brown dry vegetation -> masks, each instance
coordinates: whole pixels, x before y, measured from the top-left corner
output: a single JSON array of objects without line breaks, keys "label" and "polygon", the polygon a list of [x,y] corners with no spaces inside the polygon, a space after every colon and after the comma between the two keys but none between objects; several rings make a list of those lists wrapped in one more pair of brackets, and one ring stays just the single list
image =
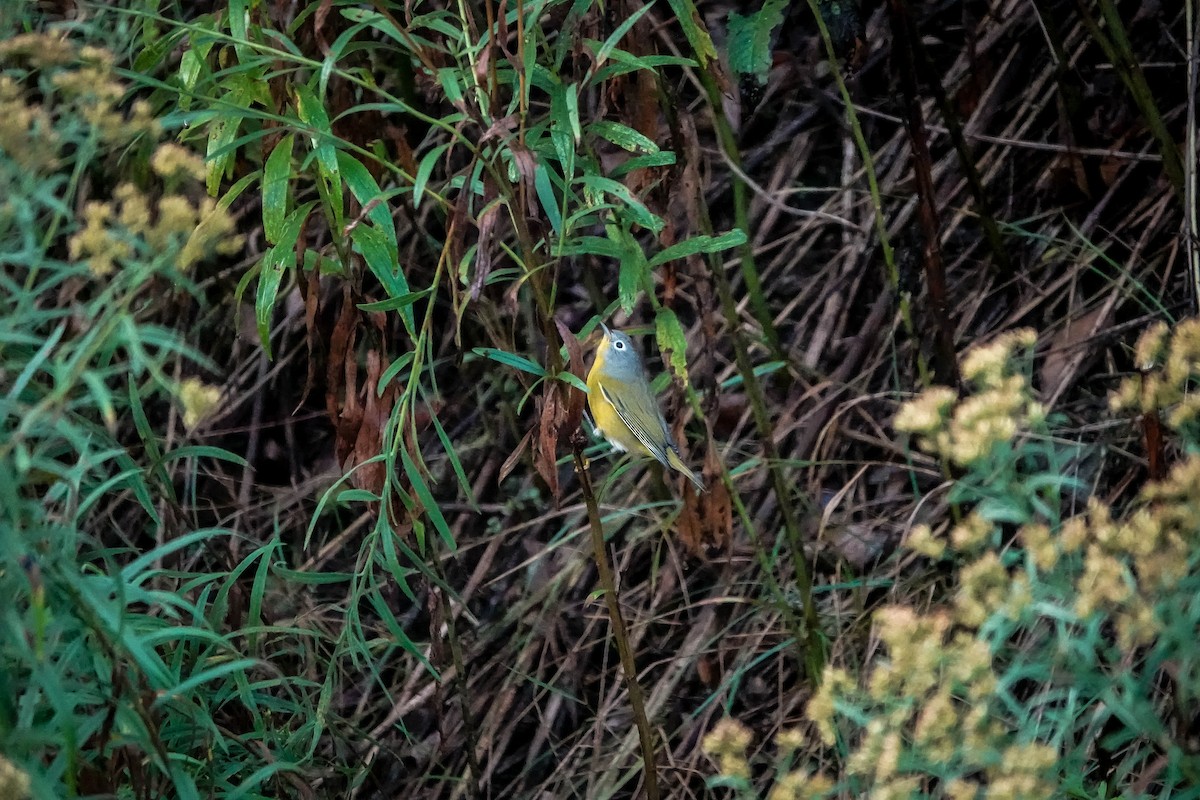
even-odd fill
[{"label": "brown dry vegetation", "polygon": [[[740,168],[724,153],[698,69],[633,72],[579,97],[581,119],[620,121],[678,155],[678,165],[635,171],[623,181],[667,226],[657,237],[636,231],[649,255],[687,237],[739,228],[739,193],[762,300],[758,305],[744,249],[681,259],[654,269],[655,303],[642,295],[629,315],[617,309],[619,267],[594,255],[560,259],[529,248],[552,229],[523,182],[517,218],[471,209],[446,186],[477,163],[457,146],[436,161],[431,181],[445,202],[391,197],[401,266],[412,290],[435,289],[414,305],[427,373],[409,404],[401,442],[386,434],[403,390],[378,381],[417,339],[396,313],[359,309],[390,296],[359,262],[349,279],[307,271],[283,280],[270,322],[271,357],[259,345],[252,305],[234,312],[233,291],[247,267],[264,257],[262,196],[250,191],[231,206],[248,243],[244,261],[205,267],[198,280],[212,308],[177,307],[164,314],[223,370],[201,376],[223,388],[219,408],[187,441],[230,449],[250,466],[180,460],[168,465],[181,492],[162,537],[213,524],[238,533],[188,563],[225,571],[277,536],[271,576],[249,569],[232,584],[218,630],[261,623],[309,632],[240,640],[268,674],[305,678],[326,726],[298,777],[277,783],[277,797],[635,798],[644,792],[638,731],[598,578],[571,440],[579,399],[562,383],[535,379],[473,349],[485,347],[580,371],[579,356],[558,354],[563,332],[591,331],[596,320],[652,332],[658,305],[672,309],[685,327],[690,395],[676,379],[662,397],[688,462],[702,465],[711,491],[697,499],[678,476],[643,462],[619,461],[591,442],[586,450],[655,750],[661,797],[721,796],[699,741],[726,715],[750,726],[753,755],[785,729],[805,730],[808,765],[839,771],[804,715],[821,661],[858,675],[883,654],[870,615],[885,603],[928,608],[944,600],[949,575],[899,545],[915,523],[947,520],[949,476],[891,426],[899,403],[923,387],[957,380],[956,354],[1015,327],[1037,331],[1034,390],[1056,417],[1055,435],[1088,446],[1075,475],[1091,494],[1119,507],[1168,464],[1172,452],[1108,409],[1108,395],[1132,369],[1130,345],[1149,322],[1193,313],[1192,162],[1179,155],[1192,128],[1185,12],[1171,3],[1119,7],[1147,96],[1095,38],[1114,39],[1099,10],[1081,2],[892,4],[863,9],[863,25],[839,62],[871,163],[866,166],[808,6],[789,6],[762,97],[754,104],[728,73],[714,67],[721,110],[736,135]],[[451,134],[416,120],[366,110],[338,116],[364,98],[336,75],[325,100],[336,136],[369,150],[372,142],[409,173]],[[666,3],[655,4],[620,43],[628,53],[691,54]],[[337,478],[388,448],[424,459],[426,488],[412,485],[420,466],[380,462],[355,470],[348,486],[396,493],[381,503],[323,502]],[[338,66],[374,70],[380,83],[410,79],[431,117],[454,111],[427,72],[404,76],[363,50]],[[301,52],[315,60],[349,22],[317,11],[289,31]],[[411,598],[379,564],[381,514],[420,559],[403,562]],[[617,2],[571,23],[600,41],[634,4]],[[285,131],[267,133],[260,154],[238,154],[222,187],[262,165]],[[317,212],[301,232],[301,248],[332,256],[329,227]],[[486,132],[468,102],[461,127],[473,141],[512,135],[515,121]],[[127,497],[96,514],[96,538],[122,526]],[[292,18],[284,3],[263,3],[255,24],[280,30]],[[215,716],[233,734],[254,726],[234,699]],[[580,80],[591,65],[579,48],[562,64],[562,81]],[[700,10],[718,41],[728,7],[706,4]],[[597,162],[614,165],[628,155],[598,139]],[[267,83],[281,109],[294,101],[282,77]],[[490,59],[510,58],[517,32],[505,32]],[[760,367],[761,419],[745,366]],[[652,373],[667,370],[649,335],[644,338]],[[430,521],[432,496],[455,546]],[[474,498],[462,491],[447,446],[460,465]],[[348,199],[347,226],[369,213]],[[1174,144],[1155,138],[1152,107]],[[395,643],[401,630],[427,662]],[[363,580],[321,582],[320,576],[354,574]],[[386,192],[394,176],[371,167]],[[559,8],[543,24],[565,24]]]}]

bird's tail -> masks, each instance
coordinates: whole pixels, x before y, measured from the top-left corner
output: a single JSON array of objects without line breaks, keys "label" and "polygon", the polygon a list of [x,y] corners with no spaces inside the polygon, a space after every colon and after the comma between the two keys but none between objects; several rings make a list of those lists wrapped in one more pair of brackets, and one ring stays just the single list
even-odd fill
[{"label": "bird's tail", "polygon": [[701,493],[705,491],[705,485],[702,479],[686,465],[682,461],[672,448],[667,448],[667,462],[670,467],[680,472],[691,481],[696,488]]}]

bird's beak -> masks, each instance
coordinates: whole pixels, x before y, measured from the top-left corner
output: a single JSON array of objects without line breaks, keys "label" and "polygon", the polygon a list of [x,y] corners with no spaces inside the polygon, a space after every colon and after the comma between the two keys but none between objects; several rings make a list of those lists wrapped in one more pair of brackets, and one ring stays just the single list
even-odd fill
[{"label": "bird's beak", "polygon": [[600,326],[602,330],[605,338],[609,338],[611,333],[610,329],[603,323],[601,321]]}]

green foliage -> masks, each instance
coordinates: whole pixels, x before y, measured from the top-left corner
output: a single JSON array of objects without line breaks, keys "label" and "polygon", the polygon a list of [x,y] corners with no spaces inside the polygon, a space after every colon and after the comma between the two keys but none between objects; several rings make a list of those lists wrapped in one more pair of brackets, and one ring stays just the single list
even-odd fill
[{"label": "green foliage", "polygon": [[730,69],[736,76],[752,76],[760,86],[766,83],[767,75],[772,63],[771,43],[783,21],[783,13],[789,4],[784,0],[767,0],[760,9],[748,15],[731,11],[729,15],[728,50]]},{"label": "green foliage", "polygon": [[[35,798],[114,793],[136,783],[154,797],[264,796],[277,778],[296,769],[304,748],[270,720],[269,708],[295,711],[296,685],[262,673],[235,631],[222,630],[230,591],[239,571],[254,568],[264,580],[278,541],[256,549],[234,573],[192,572],[177,566],[210,549],[228,546],[229,531],[210,526],[188,530],[177,520],[182,501],[169,468],[179,460],[241,459],[215,447],[168,447],[161,421],[169,403],[178,401],[188,428],[200,422],[210,392],[199,379],[179,380],[179,367],[214,369],[177,331],[158,322],[176,304],[199,299],[192,271],[213,254],[241,248],[224,207],[194,197],[205,172],[199,158],[163,138],[144,101],[128,103],[111,52],[59,34],[32,32],[0,43],[1,184],[6,188],[0,220],[0,476],[0,670],[0,750]],[[221,719],[231,707],[245,708],[250,725],[235,735]],[[120,28],[96,28],[91,36],[125,35]],[[260,620],[261,596],[250,602],[250,616]]]},{"label": "green foliage", "polygon": [[[1200,584],[1200,461],[1194,456],[1181,462],[1163,482],[1148,485],[1135,505],[1119,515],[1095,497],[1076,509],[1083,487],[1070,476],[1086,454],[1054,442],[1042,407],[1032,398],[1019,347],[1030,347],[1037,337],[1025,330],[971,351],[963,362],[963,374],[976,388],[966,399],[937,386],[903,406],[896,427],[915,433],[921,446],[962,472],[950,497],[966,514],[949,529],[914,528],[907,544],[912,551],[942,561],[954,574],[943,605],[927,611],[904,605],[884,606],[873,617],[887,654],[860,676],[830,667],[806,713],[839,765],[836,772],[803,765],[789,773],[791,797],[851,795],[954,798],[1002,797],[1195,797],[1198,764],[1176,715],[1198,699],[1200,661],[1194,645],[1200,610],[1195,601]],[[1147,365],[1168,365],[1123,387],[1117,402],[1158,409],[1181,403],[1168,419],[1180,434],[1195,413],[1177,389],[1196,379],[1188,365],[1200,339],[1200,325],[1185,325],[1169,343],[1165,326],[1150,332],[1138,349]],[[733,747],[725,734],[710,749],[726,782],[744,771],[748,739]]]}]

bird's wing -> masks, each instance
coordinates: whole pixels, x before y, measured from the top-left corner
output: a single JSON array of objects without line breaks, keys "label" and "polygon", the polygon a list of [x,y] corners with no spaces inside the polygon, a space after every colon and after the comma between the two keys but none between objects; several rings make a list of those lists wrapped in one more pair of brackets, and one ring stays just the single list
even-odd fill
[{"label": "bird's wing", "polygon": [[[665,466],[669,466],[666,448],[678,451],[661,417],[661,413],[648,393],[631,393],[639,396],[617,398],[605,388],[604,383],[600,381],[599,386],[603,396],[615,409],[620,418],[639,441],[653,457]],[[656,420],[661,429],[657,437],[636,420]]]}]

